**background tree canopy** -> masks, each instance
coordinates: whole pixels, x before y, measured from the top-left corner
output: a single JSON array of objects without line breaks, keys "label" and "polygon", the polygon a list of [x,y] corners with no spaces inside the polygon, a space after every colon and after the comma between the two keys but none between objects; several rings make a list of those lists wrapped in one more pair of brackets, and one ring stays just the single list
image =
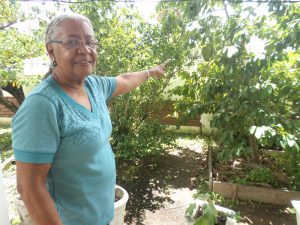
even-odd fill
[{"label": "background tree canopy", "polygon": [[18,106],[4,99],[2,93],[1,89],[5,90],[12,94],[20,104],[24,99],[24,95],[21,84],[32,83],[33,81],[17,78],[17,74],[23,72],[24,60],[36,57],[44,54],[44,50],[40,32],[36,32],[30,35],[24,33],[20,33],[14,25],[23,22],[32,18],[32,16],[26,17],[21,9],[19,4],[4,0],[0,0],[1,9],[0,10],[0,79],[0,103],[3,104],[13,111],[17,110]]},{"label": "background tree canopy", "polygon": [[[181,97],[177,104],[177,110],[185,112],[188,117],[204,113],[212,114],[211,126],[217,128],[220,135],[217,140],[221,147],[220,154],[220,159],[227,159],[239,156],[252,156],[254,161],[258,162],[261,156],[259,148],[278,148],[286,150],[285,159],[294,165],[284,169],[294,176],[294,185],[299,188],[299,145],[300,131],[299,124],[300,112],[299,101],[300,87],[299,61],[300,9],[299,4],[286,3],[266,3],[254,5],[250,4],[238,4],[242,1],[196,1],[192,2],[161,2],[158,9],[163,11],[167,8],[177,13],[189,34],[188,43],[193,43],[192,52],[186,60],[187,69],[180,71],[179,75],[186,83],[182,86],[176,88],[175,93]],[[259,41],[264,43],[259,52],[251,50]],[[267,9],[267,15],[258,14],[256,10],[263,6]]]}]

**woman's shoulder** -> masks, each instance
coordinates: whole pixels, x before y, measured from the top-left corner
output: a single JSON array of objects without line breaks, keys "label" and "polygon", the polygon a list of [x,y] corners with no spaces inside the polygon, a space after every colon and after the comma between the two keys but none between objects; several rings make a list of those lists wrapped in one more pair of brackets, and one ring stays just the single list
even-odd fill
[{"label": "woman's shoulder", "polygon": [[86,80],[87,84],[88,84],[94,87],[99,87],[105,88],[112,85],[115,85],[116,79],[115,77],[107,76],[91,75],[89,75]]},{"label": "woman's shoulder", "polygon": [[26,96],[25,101],[28,100],[28,101],[31,99],[47,99],[51,102],[54,102],[56,98],[57,94],[55,89],[51,83],[51,81],[47,79],[42,81]]},{"label": "woman's shoulder", "polygon": [[86,80],[86,85],[88,89],[89,89],[97,95],[105,96],[104,97],[105,100],[109,99],[112,95],[113,91],[115,90],[116,84],[116,78],[114,77],[105,76],[89,75]]}]

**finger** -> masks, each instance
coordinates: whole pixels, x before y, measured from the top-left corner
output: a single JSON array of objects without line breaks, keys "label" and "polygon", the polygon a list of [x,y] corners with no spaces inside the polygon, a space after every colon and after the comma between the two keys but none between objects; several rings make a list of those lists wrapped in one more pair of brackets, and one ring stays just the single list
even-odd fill
[{"label": "finger", "polygon": [[167,60],[160,65],[164,67],[172,60],[169,59]]}]

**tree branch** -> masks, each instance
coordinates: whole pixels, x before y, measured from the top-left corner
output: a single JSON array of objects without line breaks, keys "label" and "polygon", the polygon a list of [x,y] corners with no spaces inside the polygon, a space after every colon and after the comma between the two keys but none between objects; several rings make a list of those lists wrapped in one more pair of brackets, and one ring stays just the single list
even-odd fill
[{"label": "tree branch", "polygon": [[18,22],[16,21],[12,22],[9,22],[5,24],[1,24],[0,26],[0,30],[3,30],[10,26],[11,26],[16,23]]},{"label": "tree branch", "polygon": [[18,106],[14,104],[15,103],[9,101],[2,96],[0,96],[0,104],[4,105],[6,108],[10,110],[10,111],[15,113],[18,109]]},{"label": "tree branch", "polygon": [[8,27],[12,26],[12,25],[20,22],[24,22],[25,20],[26,19],[22,19],[19,21],[9,21],[5,24],[0,24],[0,30],[3,30],[7,28]]},{"label": "tree branch", "polygon": [[229,19],[229,15],[227,7],[225,3],[225,0],[221,1],[223,2],[224,8],[226,15],[227,19]]},{"label": "tree branch", "polygon": [[23,101],[24,101],[25,97],[22,86],[18,86],[18,87],[15,86],[11,83],[9,83],[5,86],[1,88],[6,91],[12,95],[14,97],[15,97],[19,104],[20,106]]}]

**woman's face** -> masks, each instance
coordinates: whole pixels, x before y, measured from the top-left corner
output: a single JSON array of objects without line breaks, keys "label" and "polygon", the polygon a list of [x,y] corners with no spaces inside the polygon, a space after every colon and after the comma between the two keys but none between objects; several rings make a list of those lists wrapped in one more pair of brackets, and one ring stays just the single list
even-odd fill
[{"label": "woman's face", "polygon": [[47,49],[50,56],[56,61],[57,65],[55,68],[54,73],[55,75],[65,79],[77,81],[82,81],[87,75],[91,74],[96,64],[97,54],[96,49],[88,46],[91,42],[95,41],[94,33],[92,28],[89,23],[83,20],[77,19],[69,19],[64,21],[59,24],[57,29],[54,34],[55,39],[49,44],[47,44]]}]

